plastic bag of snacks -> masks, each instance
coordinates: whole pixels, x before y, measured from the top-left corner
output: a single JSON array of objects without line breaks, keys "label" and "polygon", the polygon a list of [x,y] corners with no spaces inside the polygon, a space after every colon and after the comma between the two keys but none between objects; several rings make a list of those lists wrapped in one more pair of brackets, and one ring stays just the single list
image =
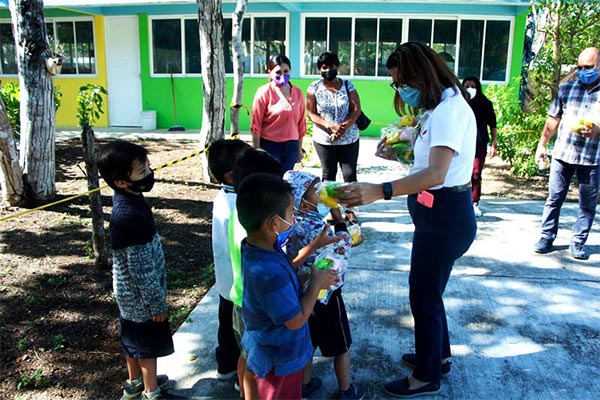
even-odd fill
[{"label": "plastic bag of snacks", "polygon": [[346,270],[346,259],[335,251],[336,247],[335,245],[329,245],[324,250],[317,258],[314,265],[316,269],[325,270],[332,269],[336,271],[340,280],[336,285],[332,285],[329,289],[323,289],[319,292],[318,299],[322,304],[327,304],[333,292],[344,284],[344,277]]},{"label": "plastic bag of snacks", "polygon": [[334,196],[340,193],[336,188],[342,184],[335,182],[320,182],[315,185],[315,189],[321,203],[325,205],[330,208],[338,208],[339,206],[337,200]]},{"label": "plastic bag of snacks", "polygon": [[414,126],[407,126],[399,127],[395,124],[382,128],[381,132],[382,134],[382,139],[385,138],[385,147],[393,149],[394,158],[398,161],[404,164],[412,165],[414,158],[413,147],[416,130]]},{"label": "plastic bag of snacks", "polygon": [[363,239],[361,229],[359,225],[357,224],[353,224],[348,227],[348,232],[350,235],[353,247],[359,245],[362,241]]}]

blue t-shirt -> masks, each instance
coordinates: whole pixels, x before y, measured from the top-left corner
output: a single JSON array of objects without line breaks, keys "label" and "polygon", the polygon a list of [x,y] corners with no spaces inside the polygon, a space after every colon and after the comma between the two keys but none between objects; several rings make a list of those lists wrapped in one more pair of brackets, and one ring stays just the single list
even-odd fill
[{"label": "blue t-shirt", "polygon": [[260,377],[265,377],[273,368],[276,376],[288,375],[302,369],[311,358],[313,351],[308,326],[306,322],[300,329],[294,330],[288,329],[284,324],[302,311],[299,300],[301,292],[300,284],[288,258],[283,252],[263,249],[249,245],[244,239],[241,246],[242,260],[243,292],[242,313],[246,329],[242,339],[242,344],[248,353],[247,366]]}]

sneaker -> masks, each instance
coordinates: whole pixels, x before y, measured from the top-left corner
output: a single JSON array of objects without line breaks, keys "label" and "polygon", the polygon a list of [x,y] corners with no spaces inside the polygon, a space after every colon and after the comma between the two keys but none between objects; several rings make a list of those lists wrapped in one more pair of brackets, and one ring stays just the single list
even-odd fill
[{"label": "sneaker", "polygon": [[384,391],[388,394],[394,397],[405,398],[409,398],[421,396],[431,395],[435,395],[439,393],[440,389],[440,383],[430,383],[420,388],[416,389],[409,389],[409,385],[408,378],[404,378],[402,379],[396,380],[386,383],[384,387]]},{"label": "sneaker", "polygon": [[320,378],[314,377],[308,382],[310,383],[304,384],[302,386],[302,398],[308,398],[316,392],[322,387],[322,381]]},{"label": "sneaker", "polygon": [[548,238],[542,237],[534,246],[534,250],[536,253],[543,254],[549,253],[552,250],[553,246],[553,240]]},{"label": "sneaker", "polygon": [[[403,364],[412,369],[416,368],[417,360],[416,354],[412,353],[407,353],[402,355],[401,359],[402,359]],[[451,371],[451,361],[447,360],[441,364],[441,374],[442,378],[447,378]]]},{"label": "sneaker", "polygon": [[354,399],[359,400],[363,399],[365,395],[365,391],[361,387],[354,383],[352,383],[346,391],[342,391],[340,390],[336,398],[339,399]]},{"label": "sneaker", "polygon": [[221,373],[217,371],[217,378],[222,381],[226,381],[231,379],[235,376],[237,375],[237,369],[226,373]]},{"label": "sneaker", "polygon": [[583,243],[571,242],[570,247],[570,252],[573,258],[583,260],[587,259],[587,255]]},{"label": "sneaker", "polygon": [[163,398],[162,393],[162,392],[160,389],[160,388],[155,391],[150,393],[144,392],[142,394],[140,399],[145,400],[158,400],[162,398]]},{"label": "sneaker", "polygon": [[234,382],[234,386],[233,384],[234,391],[238,392],[239,394],[240,390],[240,387],[238,382]]},{"label": "sneaker", "polygon": [[[122,400],[136,399],[140,397],[144,389],[144,384],[142,378],[137,382],[127,380],[123,386],[123,395],[121,399]],[[167,375],[157,375],[157,383],[158,387],[162,389],[166,389],[168,385],[169,379]]]},{"label": "sneaker", "polygon": [[473,203],[473,208],[475,216],[475,217],[479,217],[482,216],[482,213],[478,206],[478,203]]}]

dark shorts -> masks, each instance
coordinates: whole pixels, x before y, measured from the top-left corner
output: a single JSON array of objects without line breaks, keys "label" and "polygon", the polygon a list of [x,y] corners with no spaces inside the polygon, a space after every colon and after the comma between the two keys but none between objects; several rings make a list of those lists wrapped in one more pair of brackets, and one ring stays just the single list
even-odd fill
[{"label": "dark shorts", "polygon": [[242,345],[241,344],[241,340],[245,331],[245,325],[243,321],[242,314],[242,308],[234,304],[233,309],[232,315],[233,327],[234,335],[242,357],[247,360],[247,354]]},{"label": "dark shorts", "polygon": [[174,353],[174,349],[169,322],[166,320],[162,322],[154,322],[151,320],[140,323],[127,320],[120,316],[119,318],[120,328],[120,340],[122,348],[126,356],[138,359],[149,359],[166,356]]},{"label": "dark shorts", "polygon": [[345,306],[341,293],[341,288],[334,291],[327,305],[317,302],[314,308],[314,312],[309,319],[309,326],[311,338],[314,347],[319,347],[324,357],[332,357],[340,355],[348,351],[352,342],[351,334]]}]

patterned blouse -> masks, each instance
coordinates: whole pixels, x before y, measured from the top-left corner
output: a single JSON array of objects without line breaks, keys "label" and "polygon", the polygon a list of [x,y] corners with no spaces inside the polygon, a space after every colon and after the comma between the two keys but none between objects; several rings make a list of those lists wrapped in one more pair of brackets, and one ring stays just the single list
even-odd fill
[{"label": "patterned blouse", "polygon": [[[350,101],[349,92],[355,91],[355,88],[351,81],[347,81],[348,92],[346,89],[345,80],[342,80],[342,84],[340,90],[333,92],[324,86],[322,79],[311,83],[307,90],[307,93],[314,95],[316,102],[316,112],[325,120],[337,123],[343,122],[347,117],[350,111]],[[329,138],[329,133],[321,129],[315,124],[313,124],[313,141],[323,145],[346,145],[356,142],[359,138],[359,131],[356,124],[349,128],[341,138],[332,142]]]}]

